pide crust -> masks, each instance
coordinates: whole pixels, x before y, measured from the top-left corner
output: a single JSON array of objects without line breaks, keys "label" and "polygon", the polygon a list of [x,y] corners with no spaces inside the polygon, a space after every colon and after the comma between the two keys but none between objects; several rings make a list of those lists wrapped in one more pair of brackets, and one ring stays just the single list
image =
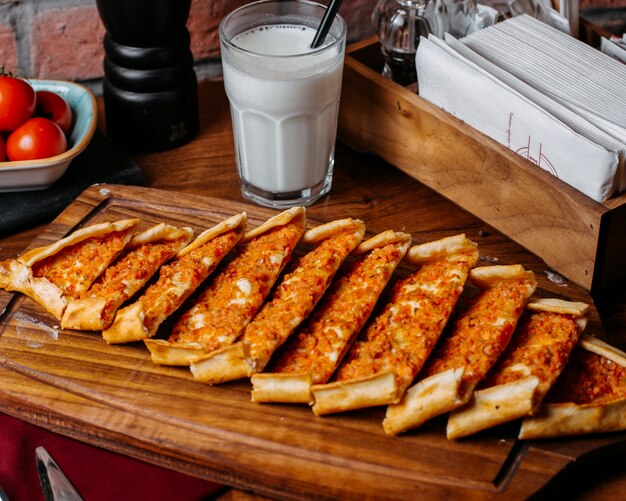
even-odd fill
[{"label": "pide crust", "polygon": [[334,382],[322,385],[313,385],[311,389],[314,397],[313,412],[317,415],[323,415],[375,406],[392,404],[397,402],[399,398],[395,375],[392,371],[380,373],[368,377],[342,382]]},{"label": "pide crust", "polygon": [[425,243],[411,247],[407,253],[407,261],[414,264],[424,264],[445,257],[477,250],[477,244],[466,237],[464,233]]},{"label": "pide crust", "polygon": [[395,435],[419,426],[433,418],[465,403],[471,395],[471,389],[463,392],[461,384],[465,368],[447,370],[422,380],[407,390],[401,402],[388,407],[383,423],[383,428],[388,435]]},{"label": "pide crust", "polygon": [[551,404],[544,406],[541,413],[537,416],[525,418],[521,426],[518,438],[523,439],[538,439],[618,431],[626,429],[626,399],[601,405],[578,405],[573,403]]},{"label": "pide crust", "polygon": [[399,243],[401,247],[407,247],[407,251],[411,241],[411,235],[403,232],[396,232],[392,230],[387,230],[372,237],[360,243],[352,253],[352,255],[357,256],[370,252],[375,249],[383,247],[392,244]]},{"label": "pide crust", "polygon": [[517,324],[520,314],[536,287],[536,282],[533,272],[528,272],[519,265],[476,268],[470,271],[470,278],[475,269],[479,271],[476,275],[489,278],[480,282],[485,290],[476,297],[468,310],[457,319],[452,329],[435,350],[423,369],[423,379],[407,391],[401,402],[388,408],[383,426],[388,434],[396,434],[421,425],[427,420],[455,409],[467,403],[474,389],[505,349]]},{"label": "pide crust", "polygon": [[308,244],[317,244],[340,233],[352,228],[355,235],[360,241],[365,233],[365,225],[363,221],[350,218],[344,218],[346,219],[335,220],[328,223],[322,224],[307,230],[302,237],[302,242]]},{"label": "pide crust", "polygon": [[[419,269],[396,283],[389,301],[363,334],[352,346],[350,351],[335,373],[333,382],[317,387],[319,393],[325,386],[332,390],[329,394],[336,397],[331,405],[320,406],[324,413],[337,412],[353,409],[354,404],[364,408],[368,400],[363,393],[369,381],[376,381],[379,376],[391,373],[395,379],[393,394],[385,393],[384,398],[374,397],[371,405],[393,404],[398,402],[428,358],[442,331],[460,295],[470,270],[475,265],[478,258],[477,246],[463,235],[416,246],[419,252],[413,252],[413,259],[421,263]],[[314,386],[313,391],[317,402],[318,396]],[[340,396],[346,401],[341,402]],[[350,397],[352,391],[356,394]]]},{"label": "pide crust", "polygon": [[[194,361],[205,358],[213,352],[231,345],[241,334],[244,329],[255,316],[286,264],[291,258],[292,252],[304,232],[304,219],[301,211],[290,211],[287,217],[272,217],[273,224],[260,225],[266,229],[255,233],[255,237],[249,240],[245,246],[239,247],[239,253],[217,276],[173,326],[169,339],[161,343],[159,347],[160,356],[152,360],[164,361],[168,360],[175,365],[189,365],[190,357]],[[168,343],[174,351],[171,356],[163,356]],[[202,346],[203,352],[199,357],[196,349],[188,346]],[[269,231],[284,226],[283,231],[269,233]]]},{"label": "pide crust", "polygon": [[133,231],[141,221],[137,218],[123,220],[96,224],[79,229],[62,239],[50,245],[33,249],[19,256],[16,260],[12,259],[0,263],[0,286],[6,290],[20,292],[32,298],[56,318],[61,320],[69,298],[63,290],[45,277],[33,277],[32,267],[37,263],[58,253],[62,250],[91,238],[99,238],[115,232],[127,231],[123,244],[126,245],[133,235]]},{"label": "pide crust", "polygon": [[240,245],[244,245],[251,240],[269,231],[274,228],[285,225],[291,222],[297,222],[304,227],[306,220],[306,209],[303,207],[294,207],[276,215],[263,223],[259,226],[249,231],[245,234],[240,242]]},{"label": "pide crust", "polygon": [[103,337],[107,343],[111,344],[124,343],[143,340],[150,335],[143,322],[145,315],[144,307],[142,301],[138,301],[118,311],[113,323],[109,328],[102,332]]},{"label": "pide crust", "polygon": [[80,299],[70,299],[61,320],[61,327],[65,329],[69,329],[98,331],[103,329],[102,317],[102,313],[107,303],[106,297],[87,297]]},{"label": "pide crust", "polygon": [[550,312],[575,316],[581,316],[586,314],[589,308],[588,303],[567,301],[555,298],[542,298],[540,299],[535,299],[529,302],[527,306],[527,310]]},{"label": "pide crust", "polygon": [[15,259],[8,259],[0,263],[0,287],[8,291],[20,292],[31,298],[53,315],[56,319],[60,320],[66,307],[66,301],[61,289],[46,279],[33,277],[30,268],[22,262]]},{"label": "pide crust", "polygon": [[[66,237],[50,245],[33,249],[19,256],[18,260],[28,266],[32,267],[35,263],[53,255],[65,248],[83,241],[90,238],[95,238],[102,237],[110,233],[122,231],[137,227],[140,223],[140,219],[133,218],[114,222],[109,222],[96,224],[82,228],[72,233]],[[128,237],[129,241],[133,233],[129,233]]]},{"label": "pide crust", "polygon": [[[514,350],[505,353],[490,375],[492,383],[500,378],[500,383],[478,390],[468,404],[452,413],[449,419],[449,438],[458,438],[535,413],[544,397],[563,369],[580,333],[581,324],[576,321],[581,311],[587,311],[584,307],[576,303],[569,305],[564,302],[542,301],[547,308],[534,308],[522,327],[522,331],[512,343]],[[552,353],[551,364],[545,365],[537,353],[537,346]],[[569,327],[564,330],[549,330],[560,321]],[[525,359],[531,358],[522,363],[519,355],[523,350]],[[571,317],[569,321],[560,319],[562,314]],[[558,313],[553,310],[553,304],[558,304]]]},{"label": "pide crust", "polygon": [[[195,246],[188,252],[177,255],[175,259],[160,268],[158,280],[146,289],[141,297],[133,304],[119,310],[111,326],[102,332],[103,338],[109,343],[121,343],[137,341],[153,337],[161,323],[177,309],[200,285],[217,266],[229,250],[241,239],[245,226],[245,217],[236,217],[238,224],[213,233],[213,239],[206,239],[206,231],[196,238],[201,239],[201,245]],[[236,231],[224,246],[213,249],[209,244],[229,230]],[[217,227],[224,228],[224,225],[218,224]]]},{"label": "pide crust", "polygon": [[245,212],[243,212],[230,217],[216,225],[204,231],[192,242],[177,253],[177,257],[181,257],[200,247],[220,235],[226,232],[239,227],[244,227],[247,223],[247,216]]},{"label": "pide crust", "polygon": [[511,383],[500,385],[474,392],[467,406],[461,408],[451,413],[448,420],[446,432],[448,439],[458,439],[529,414],[533,407],[533,399],[536,390],[539,385],[539,379],[534,376],[530,376]]},{"label": "pide crust", "polygon": [[[160,261],[154,263],[154,267],[149,274],[144,274],[143,279],[133,281],[127,276],[117,276],[112,280],[122,280],[122,284],[125,290],[123,297],[117,299],[118,303],[111,312],[107,322],[102,316],[107,305],[113,308],[113,299],[97,295],[91,295],[88,290],[85,297],[78,299],[70,298],[61,321],[61,328],[83,330],[100,331],[109,327],[114,313],[122,302],[128,299],[138,291],[164,263]],[[193,235],[193,231],[189,228],[178,228],[161,223],[132,237],[125,249],[130,253],[120,259],[123,270],[132,267],[126,263],[126,259],[132,259],[132,252],[136,251],[145,245],[161,242],[178,242],[178,246],[172,250],[170,256],[180,251],[189,241]],[[130,269],[127,273],[132,273],[137,270]],[[138,263],[134,262],[132,268],[136,267]],[[128,289],[132,282],[132,289]]]},{"label": "pide crust", "polygon": [[193,229],[186,227],[180,228],[163,223],[159,223],[133,236],[128,243],[125,250],[130,251],[138,248],[144,245],[160,241],[170,241],[181,240],[181,248],[185,246],[193,236]]},{"label": "pide crust", "polygon": [[215,351],[208,356],[193,362],[190,367],[193,376],[196,380],[211,384],[221,383],[238,379],[247,376],[249,371],[249,366],[246,361],[246,355],[242,343],[237,343]]},{"label": "pide crust", "polygon": [[396,267],[407,252],[411,239],[409,234],[387,231],[369,239],[363,253],[343,271],[322,299],[316,310],[298,332],[291,336],[276,363],[274,373],[260,373],[252,376],[253,400],[260,402],[312,403],[311,384],[325,384],[342,360],[350,345],[369,317],[379,297]]},{"label": "pide crust", "polygon": [[174,345],[165,340],[157,339],[144,339],[143,341],[150,352],[152,361],[157,364],[175,366],[187,366],[206,355],[204,348],[199,343],[179,344]]},{"label": "pide crust", "polygon": [[[618,395],[614,400],[610,400],[600,403],[578,404],[573,402],[553,403],[544,403],[541,407],[540,412],[534,416],[527,417],[523,420],[519,435],[519,439],[529,439],[550,438],[595,433],[618,431],[626,429],[626,398]],[[626,353],[598,339],[588,335],[583,335],[578,346],[583,349],[607,359],[621,366],[626,368]]]},{"label": "pide crust", "polygon": [[523,266],[518,264],[513,265],[499,265],[476,267],[470,271],[469,278],[472,283],[478,287],[485,289],[490,287],[499,282],[506,280],[519,280],[533,275],[531,271],[525,270]]},{"label": "pide crust", "polygon": [[313,404],[313,395],[311,391],[312,379],[310,374],[294,374],[272,373],[258,373],[251,376],[252,389],[251,396],[252,401],[257,402],[275,402],[292,403]]}]

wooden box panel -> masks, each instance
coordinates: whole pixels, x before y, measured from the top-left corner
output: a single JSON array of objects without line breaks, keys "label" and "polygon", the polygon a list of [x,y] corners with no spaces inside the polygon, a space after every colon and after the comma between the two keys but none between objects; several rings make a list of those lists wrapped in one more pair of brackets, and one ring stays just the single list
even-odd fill
[{"label": "wooden box panel", "polygon": [[480,132],[423,99],[411,89],[403,87],[381,76],[382,60],[377,42],[373,37],[350,47],[346,58],[338,134],[340,140],[356,150],[375,154],[483,220],[543,259],[554,270],[589,290],[599,288],[626,276],[626,193],[602,203],[597,203]]}]

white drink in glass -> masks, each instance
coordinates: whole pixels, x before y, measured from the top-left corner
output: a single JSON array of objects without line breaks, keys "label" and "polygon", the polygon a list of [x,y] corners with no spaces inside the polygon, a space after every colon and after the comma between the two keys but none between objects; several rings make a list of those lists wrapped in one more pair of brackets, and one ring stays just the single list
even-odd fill
[{"label": "white drink in glass", "polygon": [[334,160],[334,151],[345,45],[345,24],[341,19],[335,36],[331,31],[321,48],[311,50],[310,46],[323,11],[318,4],[299,2],[271,2],[246,5],[240,11],[257,6],[263,9],[275,8],[272,4],[288,5],[287,13],[274,14],[270,17],[261,13],[252,16],[229,36],[224,33],[228,18],[223,21],[220,31],[222,42],[222,60],[225,88],[230,102],[238,166],[243,196],[257,203],[275,207],[310,204],[330,190]]}]

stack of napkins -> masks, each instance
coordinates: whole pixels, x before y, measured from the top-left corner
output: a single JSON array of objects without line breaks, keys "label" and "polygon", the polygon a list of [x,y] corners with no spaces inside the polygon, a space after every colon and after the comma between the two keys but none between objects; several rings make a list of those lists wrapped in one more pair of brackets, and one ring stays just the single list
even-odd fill
[{"label": "stack of napkins", "polygon": [[578,40],[527,15],[521,15],[476,32],[460,40],[446,34],[444,41],[433,36],[420,41],[416,58],[420,95],[496,140],[595,200],[601,202],[626,189],[625,157],[626,149],[626,66]]},{"label": "stack of napkins", "polygon": [[623,34],[621,38],[617,36],[612,36],[609,38],[601,37],[601,50],[602,52],[619,61],[626,64],[626,34]]}]

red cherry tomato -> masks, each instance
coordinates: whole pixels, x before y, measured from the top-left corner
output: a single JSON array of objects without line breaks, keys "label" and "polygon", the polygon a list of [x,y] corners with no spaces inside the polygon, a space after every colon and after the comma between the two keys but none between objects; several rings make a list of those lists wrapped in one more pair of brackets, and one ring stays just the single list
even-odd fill
[{"label": "red cherry tomato", "polygon": [[31,86],[25,80],[2,74],[0,74],[0,131],[8,132],[15,129],[21,125],[32,116],[35,109],[35,92]]},{"label": "red cherry tomato", "polygon": [[35,116],[47,118],[59,125],[65,134],[68,135],[72,125],[73,117],[72,110],[64,98],[54,92],[42,90],[36,92],[36,103]]},{"label": "red cherry tomato", "polygon": [[65,135],[59,126],[46,118],[36,117],[30,119],[11,133],[6,142],[6,148],[7,156],[10,161],[28,160],[48,158],[63,153],[67,148],[67,143]]},{"label": "red cherry tomato", "polygon": [[0,162],[4,162],[6,159],[6,151],[5,142],[1,134],[0,136]]}]

